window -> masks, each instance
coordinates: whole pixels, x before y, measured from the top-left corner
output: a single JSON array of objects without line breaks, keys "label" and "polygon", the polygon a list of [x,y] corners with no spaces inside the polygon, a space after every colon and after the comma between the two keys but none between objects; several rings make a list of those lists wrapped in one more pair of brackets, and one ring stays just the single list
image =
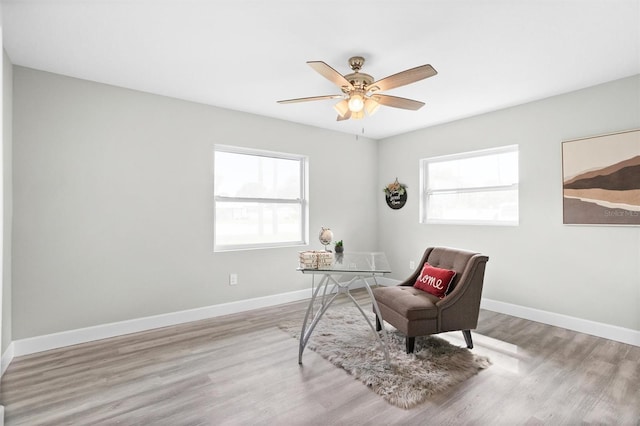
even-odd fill
[{"label": "window", "polygon": [[425,159],[421,160],[421,223],[480,224],[517,225],[519,220],[518,203],[518,146],[514,145],[500,148]]},{"label": "window", "polygon": [[307,238],[306,157],[300,156],[225,146],[214,146],[214,250],[219,251],[299,245],[305,244]]}]

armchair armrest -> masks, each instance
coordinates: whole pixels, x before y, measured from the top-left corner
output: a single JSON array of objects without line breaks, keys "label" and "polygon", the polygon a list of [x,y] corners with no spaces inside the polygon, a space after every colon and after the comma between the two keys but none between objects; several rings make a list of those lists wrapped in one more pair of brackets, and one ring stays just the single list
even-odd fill
[{"label": "armchair armrest", "polygon": [[458,280],[454,289],[436,304],[441,308],[458,303],[459,300],[465,297],[474,297],[479,301],[481,296],[485,267],[488,260],[487,256],[476,254],[469,262]]},{"label": "armchair armrest", "polygon": [[482,255],[476,255],[470,261],[453,291],[444,298],[437,302],[439,327],[440,331],[463,330],[476,329],[478,319],[485,269],[489,257]]}]

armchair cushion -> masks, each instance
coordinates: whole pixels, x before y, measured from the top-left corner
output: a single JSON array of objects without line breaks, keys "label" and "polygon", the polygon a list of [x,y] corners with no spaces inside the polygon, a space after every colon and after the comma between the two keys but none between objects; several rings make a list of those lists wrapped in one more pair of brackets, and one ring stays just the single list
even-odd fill
[{"label": "armchair cushion", "polygon": [[437,318],[438,312],[436,305],[440,298],[411,286],[392,286],[394,287],[375,288],[373,292],[379,306],[392,307],[399,314],[409,320],[433,319]]},{"label": "armchair cushion", "polygon": [[441,299],[445,297],[456,274],[456,271],[452,270],[435,267],[426,262],[425,262],[421,272],[414,285],[415,288],[425,291]]}]

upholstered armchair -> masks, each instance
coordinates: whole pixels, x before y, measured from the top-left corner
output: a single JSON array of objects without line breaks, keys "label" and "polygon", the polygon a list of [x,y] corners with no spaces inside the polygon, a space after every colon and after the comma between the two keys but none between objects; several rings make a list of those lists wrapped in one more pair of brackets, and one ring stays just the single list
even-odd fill
[{"label": "upholstered armchair", "polygon": [[[413,353],[416,337],[451,331],[462,330],[468,348],[473,348],[471,330],[477,327],[485,269],[488,257],[479,253],[459,249],[443,247],[427,248],[416,271],[404,281],[396,286],[374,288],[373,293],[383,320],[392,325],[406,336],[406,353]],[[451,275],[455,274],[446,290],[443,284],[426,274],[423,265],[427,263],[436,270],[447,270]],[[432,289],[424,290],[413,286],[419,278],[422,282],[442,288],[442,294],[434,296]],[[376,317],[377,329],[381,330],[381,319]]]}]

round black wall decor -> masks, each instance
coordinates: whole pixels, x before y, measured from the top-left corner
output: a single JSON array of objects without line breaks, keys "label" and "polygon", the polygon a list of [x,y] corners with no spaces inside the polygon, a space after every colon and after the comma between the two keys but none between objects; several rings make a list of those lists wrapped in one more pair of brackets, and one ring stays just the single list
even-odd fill
[{"label": "round black wall decor", "polygon": [[400,209],[405,205],[407,200],[407,196],[406,185],[400,184],[396,178],[395,182],[388,185],[384,189],[387,204],[390,208],[395,209]]},{"label": "round black wall decor", "polygon": [[393,209],[399,209],[403,207],[406,203],[407,199],[407,195],[406,191],[402,194],[397,192],[393,192],[389,194],[386,194],[386,201],[388,206]]}]

